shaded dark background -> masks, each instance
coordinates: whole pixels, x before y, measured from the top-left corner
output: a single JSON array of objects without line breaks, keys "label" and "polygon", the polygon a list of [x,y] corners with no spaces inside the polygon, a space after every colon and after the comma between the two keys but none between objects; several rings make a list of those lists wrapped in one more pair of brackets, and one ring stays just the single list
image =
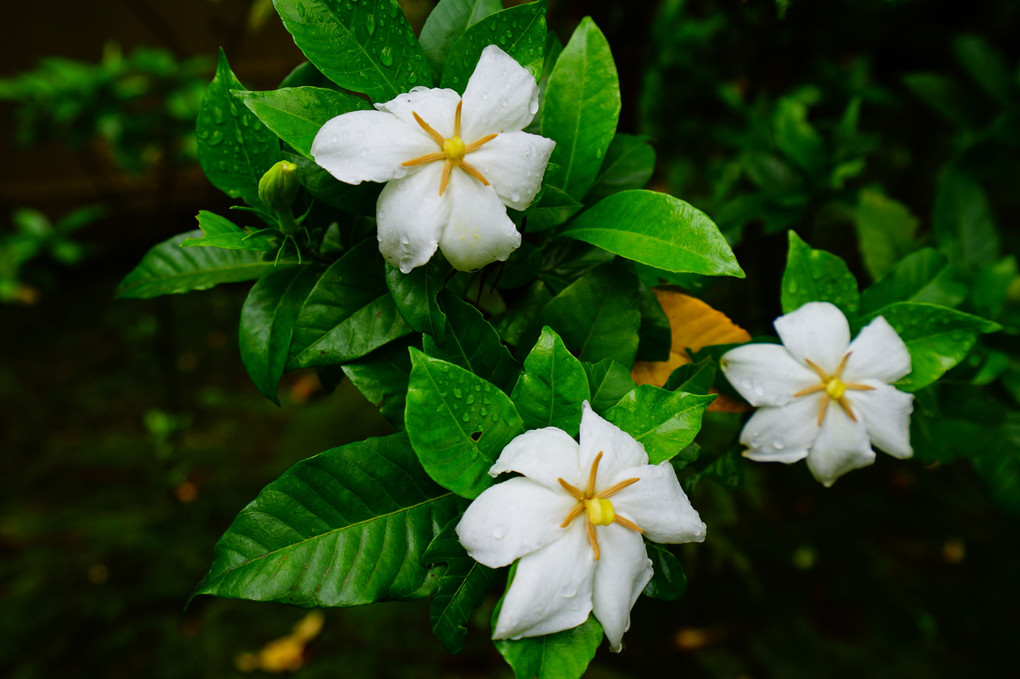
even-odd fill
[{"label": "shaded dark background", "polygon": [[[0,675],[14,677],[219,677],[240,675],[234,658],[286,634],[305,612],[282,606],[210,599],[183,605],[211,559],[213,543],[238,511],[287,466],[327,448],[387,431],[387,426],[348,384],[326,396],[311,372],[286,376],[280,409],[260,396],[243,373],[235,338],[243,285],[146,301],[112,301],[113,289],[150,245],[191,227],[198,208],[224,212],[229,204],[191,164],[125,175],[100,143],[73,149],[59,139],[27,148],[15,143],[15,106],[0,101],[0,234],[16,207],[32,207],[55,219],[82,205],[104,204],[107,215],[78,233],[88,255],[74,267],[42,261],[25,274],[40,292],[33,304],[0,306]],[[708,481],[696,486],[692,499],[711,529],[708,542],[679,551],[691,586],[679,603],[640,600],[621,656],[601,649],[589,676],[812,677],[1012,676],[1020,597],[1017,523],[992,505],[969,464],[925,465],[882,458],[825,490],[802,467],[744,464],[738,490]],[[937,173],[959,152],[959,131],[906,89],[902,77],[921,70],[961,76],[950,46],[955,35],[978,34],[1003,53],[1014,74],[1020,52],[1018,3],[893,1],[835,2],[553,2],[549,22],[564,41],[581,15],[592,14],[614,48],[624,99],[620,130],[653,135],[660,159],[654,183],[715,214],[720,164],[737,155],[753,108],[808,84],[822,92],[811,114],[822,126],[838,118],[851,96],[864,98],[861,128],[879,139],[859,184],[876,183],[915,211],[927,230]],[[160,47],[180,58],[213,54],[222,46],[241,81],[251,89],[272,89],[302,58],[275,15],[255,30],[249,28],[250,1],[105,1],[86,3],[3,3],[0,7],[0,79],[34,68],[46,55],[98,62],[105,44]],[[510,675],[486,637],[491,601],[479,611],[464,654],[448,657],[428,632],[427,602],[326,611],[323,633],[306,648],[301,677],[473,677]],[[723,281],[707,295],[745,327],[761,332],[776,313],[786,239],[753,220],[734,231],[738,257],[755,282]],[[1006,238],[1015,238],[1020,206],[1015,157],[1008,146],[963,159],[981,176]],[[859,273],[853,233],[818,218],[820,196],[795,228],[847,257]],[[413,0],[403,3],[417,30],[433,3]],[[744,108],[726,105],[720,90],[739,91]]]}]

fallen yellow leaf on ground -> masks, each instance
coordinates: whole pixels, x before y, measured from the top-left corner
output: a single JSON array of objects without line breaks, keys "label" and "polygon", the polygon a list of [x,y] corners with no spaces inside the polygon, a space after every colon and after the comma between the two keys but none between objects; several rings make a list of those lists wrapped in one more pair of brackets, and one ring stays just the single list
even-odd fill
[{"label": "fallen yellow leaf on ground", "polygon": [[317,611],[312,611],[298,622],[290,635],[272,641],[255,653],[246,652],[239,655],[235,660],[236,667],[243,672],[249,672],[257,669],[275,673],[298,670],[304,663],[304,653],[305,645],[319,634],[323,625],[323,615]]}]

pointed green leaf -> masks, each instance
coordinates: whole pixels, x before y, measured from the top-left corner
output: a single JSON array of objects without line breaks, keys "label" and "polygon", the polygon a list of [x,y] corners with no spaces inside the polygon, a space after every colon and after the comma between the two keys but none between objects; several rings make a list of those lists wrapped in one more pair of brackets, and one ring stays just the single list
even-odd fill
[{"label": "pointed green leaf", "polygon": [[641,385],[633,390],[606,412],[605,417],[644,445],[650,464],[656,464],[673,458],[683,451],[685,447],[693,441],[700,429],[703,415],[709,404],[716,399],[715,395],[700,395],[671,391],[648,385]]},{"label": "pointed green leaf", "polygon": [[669,319],[658,300],[649,287],[643,283],[639,283],[639,291],[641,322],[639,329],[639,346],[636,359],[643,361],[665,361],[669,359],[672,340],[672,335]]},{"label": "pointed green leaf", "polygon": [[1000,250],[1000,239],[986,194],[980,185],[959,169],[950,166],[939,178],[934,211],[934,230],[937,247],[956,265],[971,268],[989,264],[997,258]]},{"label": "pointed green leaf", "polygon": [[667,601],[674,601],[682,597],[686,591],[687,579],[680,563],[673,553],[666,547],[657,543],[645,540],[645,545],[648,556],[653,566],[653,576],[646,586],[643,593],[652,598]]},{"label": "pointed green leaf", "polygon": [[502,340],[512,346],[517,347],[524,343],[525,339],[537,337],[538,333],[538,317],[542,309],[554,297],[548,286],[544,281],[536,280],[524,292],[514,305],[508,308],[507,311],[493,319],[493,324]]},{"label": "pointed green leaf", "polygon": [[649,142],[651,138],[643,135],[616,134],[610,144],[595,182],[586,196],[589,203],[595,203],[608,196],[621,191],[640,189],[644,188],[654,172],[656,157],[655,151]]},{"label": "pointed green leaf", "polygon": [[967,287],[955,279],[953,270],[943,254],[932,248],[924,248],[908,255],[899,262],[881,279],[861,294],[861,313],[870,314],[896,302],[919,302],[951,307],[958,306],[967,296]]},{"label": "pointed green leaf", "polygon": [[258,183],[264,173],[281,158],[278,139],[253,114],[231,94],[231,90],[245,90],[231,71],[225,55],[221,50],[217,71],[203,97],[197,120],[196,131],[199,161],[203,171],[211,183],[232,198],[241,198],[250,205],[259,205]]},{"label": "pointed green leaf", "polygon": [[446,317],[437,300],[437,296],[445,286],[451,267],[441,258],[433,257],[430,261],[406,274],[402,273],[398,267],[386,264],[386,282],[398,310],[410,327],[416,332],[428,333],[434,337],[442,338],[445,333]]},{"label": "pointed green leaf", "polygon": [[826,251],[813,249],[794,232],[790,230],[787,266],[783,275],[781,287],[781,302],[784,313],[788,313],[809,302],[816,301],[830,302],[841,309],[847,317],[855,316],[859,306],[859,295],[856,280],[842,259]]},{"label": "pointed green leaf", "polygon": [[538,0],[509,8],[487,16],[472,24],[455,43],[448,54],[442,80],[442,86],[463,92],[484,48],[490,45],[496,45],[514,59],[537,79],[541,74],[547,30],[545,20],[546,0]]},{"label": "pointed green leaf", "polygon": [[411,335],[389,343],[364,357],[343,364],[342,372],[361,393],[368,400],[379,408],[382,415],[398,429],[404,429],[404,416],[406,397],[411,367],[408,349],[412,346],[420,350],[420,335]]},{"label": "pointed green leaf", "polygon": [[503,9],[501,0],[440,0],[428,16],[422,29],[420,39],[424,52],[438,72],[442,71],[449,51],[467,28],[488,16]]},{"label": "pointed green leaf", "polygon": [[516,679],[579,679],[585,672],[603,639],[603,628],[593,616],[589,616],[586,622],[576,627],[553,634],[516,640],[495,640],[495,646],[513,670]]},{"label": "pointed green leaf", "polygon": [[[526,212],[528,233],[534,233],[550,229],[566,222],[573,216],[583,209],[584,205],[570,196],[564,191],[547,183],[543,187],[540,197]],[[555,167],[550,163],[546,172],[546,179],[555,175]]]},{"label": "pointed green leaf", "polygon": [[606,358],[595,364],[583,363],[588,379],[591,395],[590,405],[595,412],[601,414],[617,403],[636,386],[627,369],[612,359]]},{"label": "pointed green leaf", "polygon": [[243,229],[224,217],[208,211],[203,210],[198,213],[197,218],[202,234],[202,238],[186,238],[181,243],[181,247],[216,247],[233,250],[248,250],[261,252],[276,251],[278,244],[274,239],[264,236],[252,235],[256,232]]},{"label": "pointed green leaf", "polygon": [[773,123],[776,144],[783,153],[810,175],[817,176],[821,174],[825,160],[825,151],[822,139],[807,119],[807,108],[804,103],[793,98],[783,98],[778,102]]},{"label": "pointed green leaf", "polygon": [[858,199],[858,204],[854,213],[858,244],[865,266],[874,281],[887,273],[902,257],[917,247],[915,237],[919,223],[906,206],[886,196],[882,192],[871,189],[861,190]]},{"label": "pointed green leaf", "polygon": [[216,545],[213,564],[193,594],[296,604],[302,606],[351,606],[383,600],[422,598],[435,590],[434,578],[422,563],[422,555],[441,528],[460,512],[460,499],[434,484],[422,470],[404,434],[347,444],[298,463],[267,487],[240,513]]},{"label": "pointed green leaf", "polygon": [[705,214],[688,204],[667,194],[644,190],[633,190],[613,194],[577,217],[561,235],[587,242],[632,260],[672,272],[688,272],[709,275],[728,275],[744,277],[728,243],[717,227]]},{"label": "pointed green leaf", "polygon": [[589,400],[591,396],[586,373],[582,364],[567,350],[562,341],[551,328],[545,327],[540,337],[524,361],[524,370],[511,395],[526,429],[536,429],[551,426],[561,429],[574,437],[578,435],[583,402]]},{"label": "pointed green leaf", "polygon": [[664,388],[671,391],[677,391],[702,395],[707,395],[714,383],[717,368],[717,364],[711,358],[707,357],[697,362],[684,364],[675,369],[668,378]]},{"label": "pointed green leaf", "polygon": [[523,430],[523,423],[509,397],[490,383],[458,366],[410,349],[412,368],[407,394],[405,425],[412,444],[424,468],[436,482],[464,497],[474,498],[493,483],[487,472],[507,444]]},{"label": "pointed green leaf", "polygon": [[298,47],[318,69],[335,83],[348,90],[366,94],[373,102],[385,102],[418,86],[432,86],[432,73],[421,47],[396,0],[377,0],[361,2],[341,2],[334,0],[273,0],[273,4]]}]

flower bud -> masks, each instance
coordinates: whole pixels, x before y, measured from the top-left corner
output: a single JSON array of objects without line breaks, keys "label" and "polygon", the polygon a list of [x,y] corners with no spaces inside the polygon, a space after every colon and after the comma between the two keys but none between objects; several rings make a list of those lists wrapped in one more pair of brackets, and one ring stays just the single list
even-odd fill
[{"label": "flower bud", "polygon": [[260,179],[258,187],[258,193],[260,200],[273,210],[279,212],[288,212],[295,199],[300,185],[297,176],[297,165],[289,161],[278,161]]}]

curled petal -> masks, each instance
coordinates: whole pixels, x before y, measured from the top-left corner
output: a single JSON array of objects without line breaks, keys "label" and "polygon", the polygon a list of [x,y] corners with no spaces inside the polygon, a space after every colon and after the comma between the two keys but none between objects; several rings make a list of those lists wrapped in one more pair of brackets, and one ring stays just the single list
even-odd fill
[{"label": "curled petal", "polygon": [[807,463],[813,475],[827,487],[832,485],[838,477],[849,471],[870,465],[874,462],[875,454],[870,445],[867,430],[862,421],[852,421],[840,406],[833,404],[828,410],[818,436],[808,454]]},{"label": "curled petal", "polygon": [[442,163],[431,163],[409,177],[393,180],[387,183],[380,194],[377,205],[377,226],[380,251],[389,263],[400,268],[404,274],[428,261],[438,246],[444,226],[449,221],[450,201],[438,194]]},{"label": "curled petal", "polygon": [[850,356],[843,374],[844,382],[856,382],[871,378],[877,379],[887,383],[896,381],[911,372],[911,358],[906,345],[889,323],[881,315],[864,327],[849,346]]},{"label": "curled petal", "polygon": [[642,445],[631,436],[597,414],[592,410],[588,402],[584,402],[582,409],[582,418],[580,426],[580,467],[584,470],[589,469],[599,452],[603,453],[598,472],[598,479],[614,479],[624,470],[648,464],[648,456]]},{"label": "curled petal", "polygon": [[578,501],[563,492],[555,492],[524,477],[517,477],[488,488],[471,503],[456,528],[458,538],[470,556],[477,561],[492,568],[502,567],[521,557],[546,547],[564,537],[569,529],[560,527],[562,521]]},{"label": "curled petal", "polygon": [[427,152],[435,151],[439,149],[414,117],[414,112],[444,138],[453,137],[455,113],[460,97],[455,91],[448,89],[418,87],[387,102],[375,105],[377,109],[388,112],[406,124],[408,129],[423,137],[431,142]]},{"label": "curled petal", "polygon": [[720,366],[730,383],[753,406],[782,406],[793,400],[793,394],[820,382],[819,376],[796,359],[782,346],[771,344],[747,344],[730,350],[721,357]]},{"label": "curled petal", "polygon": [[516,61],[495,45],[489,45],[484,49],[464,91],[463,124],[462,136],[467,143],[488,134],[521,130],[529,124],[537,112],[539,91],[533,76]]},{"label": "curled petal", "polygon": [[503,601],[493,634],[493,639],[516,639],[553,633],[575,627],[585,621],[592,609],[592,591],[595,560],[592,550],[588,544],[583,521],[574,521],[562,538],[539,550],[522,557],[518,564],[513,581]]},{"label": "curled petal", "polygon": [[530,205],[541,186],[544,173],[555,144],[552,140],[533,134],[518,131],[501,134],[469,155],[468,159],[490,182],[504,204],[518,210],[524,210]]},{"label": "curled petal", "polygon": [[741,433],[740,442],[749,448],[743,454],[750,459],[763,462],[772,461],[792,463],[805,458],[820,432],[818,417],[824,396],[820,393],[797,398],[785,406],[760,408],[746,423]]},{"label": "curled petal", "polygon": [[630,612],[638,597],[653,575],[653,569],[640,534],[615,524],[597,528],[601,554],[600,560],[596,562],[592,603],[594,615],[602,625],[613,652],[619,652],[622,647],[622,637],[630,625]]},{"label": "curled petal", "polygon": [[403,162],[436,150],[436,144],[391,114],[380,111],[354,111],[336,117],[326,122],[320,129],[312,143],[311,152],[315,162],[341,181],[352,184],[358,184],[364,181],[382,182],[406,176],[413,169],[402,166]]},{"label": "curled petal", "polygon": [[826,302],[810,302],[790,313],[775,319],[774,326],[786,349],[799,361],[811,360],[829,374],[834,373],[847,351],[850,339],[849,325],[843,313],[835,306]]},{"label": "curled petal", "polygon": [[476,270],[494,261],[505,261],[521,242],[521,236],[516,227],[506,214],[506,209],[491,186],[486,186],[457,168],[452,172],[444,198],[448,197],[451,205],[448,222],[438,244],[453,268],[464,271]]},{"label": "curled petal", "polygon": [[848,400],[856,416],[864,422],[871,442],[892,456],[903,459],[911,457],[913,453],[910,443],[910,417],[913,407],[913,395],[902,392],[878,380],[864,380],[863,384],[874,388],[869,391],[861,391],[847,392]]},{"label": "curled petal", "polygon": [[587,470],[582,471],[578,465],[579,445],[563,430],[553,427],[528,431],[514,438],[503,450],[489,471],[491,477],[508,472],[516,472],[522,474],[531,480],[557,492],[563,492],[557,479],[561,478],[577,487],[583,487]]},{"label": "curled petal", "polygon": [[622,471],[610,484],[629,478],[638,478],[639,481],[621,490],[610,498],[616,513],[634,522],[643,529],[645,537],[655,542],[674,543],[701,542],[705,539],[706,528],[681,487],[672,466],[666,461],[658,465],[645,465]]}]

